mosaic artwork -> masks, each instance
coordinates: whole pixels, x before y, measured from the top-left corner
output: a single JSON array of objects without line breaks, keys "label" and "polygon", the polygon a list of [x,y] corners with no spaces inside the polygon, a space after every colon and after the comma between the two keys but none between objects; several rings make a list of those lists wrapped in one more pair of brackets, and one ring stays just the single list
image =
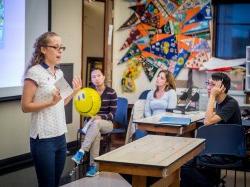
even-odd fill
[{"label": "mosaic artwork", "polygon": [[[135,67],[141,66],[150,82],[155,75],[158,69],[169,69],[176,77],[184,66],[194,69],[199,69],[202,64],[210,59],[211,55],[211,50],[208,41],[210,38],[210,33],[209,22],[212,18],[211,9],[211,0],[132,0],[128,1],[134,5],[129,7],[133,12],[130,17],[122,24],[118,30],[129,29],[130,31],[128,37],[121,46],[120,50],[128,50],[118,63],[119,64],[133,62]],[[139,76],[138,71],[133,77],[126,75],[131,71],[125,70],[122,79],[121,84],[123,92],[134,92],[136,89],[135,79]],[[130,84],[129,87],[126,83]]]}]

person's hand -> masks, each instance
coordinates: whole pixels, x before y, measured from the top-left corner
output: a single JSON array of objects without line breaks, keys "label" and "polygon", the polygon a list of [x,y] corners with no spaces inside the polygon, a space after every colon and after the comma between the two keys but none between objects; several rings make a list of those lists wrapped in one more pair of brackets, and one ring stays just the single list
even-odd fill
[{"label": "person's hand", "polygon": [[56,88],[56,89],[53,90],[52,95],[53,97],[51,103],[52,106],[58,103],[62,98],[60,94],[60,90]]},{"label": "person's hand", "polygon": [[75,76],[72,81],[73,89],[73,93],[75,94],[81,89],[82,85],[82,81],[80,77],[79,76]]},{"label": "person's hand", "polygon": [[215,98],[222,93],[224,93],[225,89],[226,90],[224,86],[221,81],[217,81],[219,82],[216,82],[215,86],[211,89],[211,95],[215,97]]}]

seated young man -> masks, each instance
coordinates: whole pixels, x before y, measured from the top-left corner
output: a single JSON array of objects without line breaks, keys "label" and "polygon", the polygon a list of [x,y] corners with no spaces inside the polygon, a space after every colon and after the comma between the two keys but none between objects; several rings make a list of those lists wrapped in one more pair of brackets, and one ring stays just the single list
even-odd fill
[{"label": "seated young man", "polygon": [[86,176],[90,177],[95,176],[98,172],[97,163],[94,162],[94,158],[100,155],[99,154],[101,135],[101,133],[107,133],[113,131],[113,120],[114,120],[117,107],[117,95],[114,89],[109,87],[104,84],[105,77],[100,69],[96,68],[91,71],[91,81],[93,84],[94,89],[98,92],[101,98],[101,107],[99,112],[95,116],[90,119],[92,121],[86,132],[85,137],[80,149],[72,158],[78,165],[85,155],[85,153],[90,151],[90,165],[87,170]]},{"label": "seated young man", "polygon": [[[240,109],[237,101],[232,97],[228,95],[228,90],[230,89],[231,81],[227,75],[223,73],[213,73],[210,79],[207,83],[207,87],[209,99],[204,121],[204,125],[225,124],[242,124]],[[214,186],[214,180],[218,175],[215,169],[198,169],[196,166],[195,160],[191,160],[188,164],[184,165],[181,169],[181,187],[210,187]],[[199,157],[204,161],[210,163],[216,163],[216,161],[222,162],[226,163],[231,162],[233,158],[225,157],[212,156],[210,157]],[[215,105],[215,110],[213,109]]]},{"label": "seated young man", "polygon": [[[212,73],[212,78],[207,82],[207,86],[209,98],[207,109],[204,121],[205,126],[206,125],[221,124],[240,124],[240,126],[242,122],[241,119],[241,114],[238,102],[232,97],[227,94],[229,89],[230,89],[231,80],[230,79],[226,74],[222,73],[214,73],[213,75]],[[216,107],[214,112],[214,107],[216,103]]]}]

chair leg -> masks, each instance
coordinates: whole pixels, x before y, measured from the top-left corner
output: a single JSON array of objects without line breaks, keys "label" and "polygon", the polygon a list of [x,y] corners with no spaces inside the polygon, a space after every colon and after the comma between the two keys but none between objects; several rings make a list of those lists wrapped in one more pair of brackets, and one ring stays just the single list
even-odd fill
[{"label": "chair leg", "polygon": [[234,173],[235,171],[234,176],[234,187],[236,187],[236,183],[237,171],[235,169]]},{"label": "chair leg", "polygon": [[218,170],[219,174],[219,181],[218,181],[216,186],[219,187],[221,183],[221,187],[225,187],[226,180],[225,182],[224,178],[225,179],[227,175],[227,171],[226,169],[225,174],[226,175],[222,176],[221,169]]},{"label": "chair leg", "polygon": [[246,187],[246,171],[244,171],[244,187]]}]

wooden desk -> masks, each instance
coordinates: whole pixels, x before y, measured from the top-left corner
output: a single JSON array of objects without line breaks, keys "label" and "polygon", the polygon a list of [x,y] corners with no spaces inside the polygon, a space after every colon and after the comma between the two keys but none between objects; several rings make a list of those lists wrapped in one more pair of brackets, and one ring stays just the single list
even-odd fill
[{"label": "wooden desk", "polygon": [[[139,129],[151,132],[162,133],[174,134],[179,136],[190,133],[194,132],[197,128],[196,122],[205,118],[205,112],[201,111],[198,111],[196,112],[189,113],[185,114],[179,114],[167,112],[165,113],[138,120],[137,120],[133,122],[137,123],[137,128],[139,128]],[[160,119],[162,116],[177,117],[182,117],[191,118],[191,122],[190,125],[180,126],[182,125],[168,124],[161,124],[159,123]]]},{"label": "wooden desk", "polygon": [[125,145],[115,150],[98,157],[94,160],[99,163],[100,171],[106,171],[118,173],[123,174],[127,174],[132,175],[132,187],[146,187],[146,178],[150,176],[153,177],[161,177],[161,179],[154,183],[153,187],[168,187],[166,186],[176,187],[180,186],[180,167],[187,162],[200,153],[204,148],[205,139],[200,139],[180,137],[165,136],[153,135],[149,135],[142,138],[131,143]]}]

